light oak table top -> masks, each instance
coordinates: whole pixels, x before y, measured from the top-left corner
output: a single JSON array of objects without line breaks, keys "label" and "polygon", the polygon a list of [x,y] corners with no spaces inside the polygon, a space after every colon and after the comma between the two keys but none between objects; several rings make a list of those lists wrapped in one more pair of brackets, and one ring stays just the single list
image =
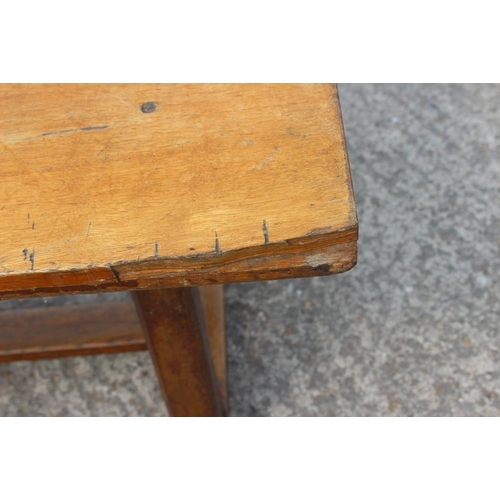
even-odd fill
[{"label": "light oak table top", "polygon": [[357,218],[336,86],[324,84],[230,85],[111,84],[67,85],[34,85],[0,85],[0,297],[12,297],[195,285],[330,274],[346,271],[356,264]]}]

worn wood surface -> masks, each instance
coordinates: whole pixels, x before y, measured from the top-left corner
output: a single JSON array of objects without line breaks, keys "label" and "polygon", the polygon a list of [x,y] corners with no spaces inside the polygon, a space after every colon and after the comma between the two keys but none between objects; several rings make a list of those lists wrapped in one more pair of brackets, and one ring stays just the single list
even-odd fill
[{"label": "worn wood surface", "polygon": [[[1,112],[0,119],[0,298],[167,286],[179,286],[336,273],[350,269],[356,262],[357,221],[336,86],[326,85],[0,85]],[[318,267],[308,262],[328,259]]]},{"label": "worn wood surface", "polygon": [[146,339],[164,397],[171,416],[225,416],[224,410],[214,370],[208,337],[206,332],[204,314],[197,288],[171,288],[136,291],[132,293],[143,328]]},{"label": "worn wood surface", "polygon": [[225,414],[229,414],[227,387],[226,337],[225,332],[224,301],[224,290],[223,285],[199,286],[200,297],[204,312],[205,318],[205,323],[209,341],[211,354],[215,375]]},{"label": "worn wood surface", "polygon": [[85,304],[72,306],[57,306],[0,312],[0,362],[96,354],[104,354],[147,349],[145,339],[133,303],[129,301]]}]

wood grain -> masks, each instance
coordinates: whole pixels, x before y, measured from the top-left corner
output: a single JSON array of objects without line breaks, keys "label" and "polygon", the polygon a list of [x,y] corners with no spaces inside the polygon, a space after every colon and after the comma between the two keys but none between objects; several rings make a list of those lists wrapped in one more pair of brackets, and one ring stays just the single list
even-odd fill
[{"label": "wood grain", "polygon": [[133,303],[128,301],[96,303],[71,306],[56,306],[23,310],[1,311],[0,316],[0,362],[49,358],[95,354],[106,354],[147,349],[145,339]]},{"label": "wood grain", "polygon": [[132,293],[161,388],[171,416],[225,416],[213,367],[208,336],[206,332],[204,315],[199,295],[199,290],[195,288],[173,288],[167,289],[137,291]]},{"label": "wood grain", "polygon": [[[0,116],[0,297],[8,297],[210,283],[316,275],[300,256],[310,252],[334,257],[327,267],[330,274],[347,270],[356,263],[357,220],[336,86],[326,85],[95,85],[0,85],[3,112]],[[276,263],[268,278],[261,264],[267,258]]]},{"label": "wood grain", "polygon": [[223,285],[199,286],[199,293],[205,316],[205,323],[209,341],[210,349],[215,375],[225,414],[229,415],[229,409],[227,387],[226,337],[225,333],[224,298],[224,290]]}]

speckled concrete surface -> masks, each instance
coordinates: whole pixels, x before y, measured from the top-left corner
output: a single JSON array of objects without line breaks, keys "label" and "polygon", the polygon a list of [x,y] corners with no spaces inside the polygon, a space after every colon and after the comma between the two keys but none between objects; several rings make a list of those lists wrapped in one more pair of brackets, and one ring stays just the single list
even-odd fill
[{"label": "speckled concrete surface", "polygon": [[[226,287],[230,403],[233,416],[500,416],[500,230],[500,86],[472,85],[339,85],[360,222],[359,264],[352,272],[332,277],[232,285]],[[147,353],[0,364],[0,415],[166,415]]]}]

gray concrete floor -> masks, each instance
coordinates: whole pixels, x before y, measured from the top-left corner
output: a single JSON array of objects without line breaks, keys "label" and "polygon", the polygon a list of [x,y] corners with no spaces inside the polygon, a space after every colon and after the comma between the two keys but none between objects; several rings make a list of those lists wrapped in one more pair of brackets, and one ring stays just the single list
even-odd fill
[{"label": "gray concrete floor", "polygon": [[[232,285],[226,287],[230,405],[235,416],[500,416],[500,204],[500,85],[339,85],[360,223],[359,262],[355,269],[341,276]],[[147,353],[0,364],[0,415],[96,415],[166,415]],[[115,300],[121,297],[103,296],[68,300]],[[1,308],[15,307],[10,301]]]}]

